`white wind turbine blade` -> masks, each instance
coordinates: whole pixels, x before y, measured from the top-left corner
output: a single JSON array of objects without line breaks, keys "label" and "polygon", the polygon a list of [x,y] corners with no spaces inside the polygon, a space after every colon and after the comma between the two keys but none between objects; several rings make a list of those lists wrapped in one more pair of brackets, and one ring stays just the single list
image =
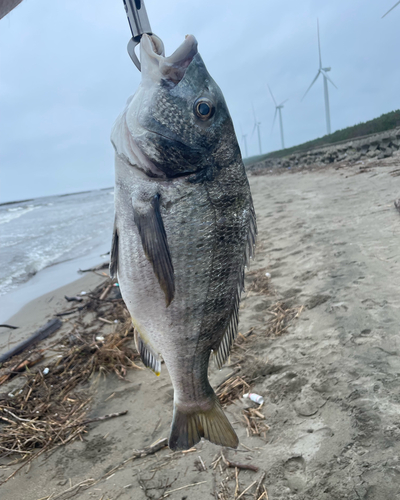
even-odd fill
[{"label": "white wind turbine blade", "polygon": [[257,127],[257,122],[255,121],[254,127],[252,131],[251,137],[253,137],[255,131]]},{"label": "white wind turbine blade", "polygon": [[270,85],[267,85],[272,98],[274,102],[275,106],[277,106],[277,103],[269,86]]},{"label": "white wind turbine blade", "polygon": [[385,12],[387,13],[383,15],[382,18],[383,18],[391,12],[394,8],[400,4],[400,1],[399,1],[387,12]]},{"label": "white wind turbine blade", "polygon": [[[256,124],[257,124],[257,120],[255,110],[253,103],[252,102],[252,107],[253,113],[255,124]],[[258,125],[256,125],[254,125],[256,126]]]},{"label": "white wind turbine blade", "polygon": [[313,85],[315,83],[321,72],[321,70],[319,70],[316,76],[313,80],[309,87],[305,93],[302,99],[300,100],[303,100]]},{"label": "white wind turbine blade", "polygon": [[271,134],[272,134],[275,122],[276,121],[276,117],[278,112],[278,108],[276,106],[275,111],[274,117],[271,129]]},{"label": "white wind turbine blade", "polygon": [[338,88],[333,82],[330,78],[325,71],[322,71],[324,76],[325,76],[330,83],[337,89]]},{"label": "white wind turbine blade", "polygon": [[287,99],[280,104],[279,105],[279,106],[283,106],[283,104],[287,102],[289,99]]},{"label": "white wind turbine blade", "polygon": [[319,69],[323,68],[322,67],[322,63],[321,50],[320,42],[319,25],[319,20],[317,17],[317,26],[318,40],[319,58]]}]

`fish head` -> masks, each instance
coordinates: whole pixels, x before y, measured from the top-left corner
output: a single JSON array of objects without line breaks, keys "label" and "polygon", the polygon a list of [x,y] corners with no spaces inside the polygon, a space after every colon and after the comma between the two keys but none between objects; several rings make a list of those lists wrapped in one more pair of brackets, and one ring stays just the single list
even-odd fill
[{"label": "fish head", "polygon": [[[209,169],[218,160],[218,169],[226,162],[230,163],[240,152],[231,118],[221,90],[209,74],[197,48],[197,42],[194,36],[188,35],[180,47],[170,57],[165,57],[162,41],[154,35],[143,35],[141,42],[141,64],[142,80],[138,90],[128,104],[122,117],[124,130],[112,135],[114,147],[129,153],[129,149],[136,154],[136,164],[150,176],[175,177],[193,174]],[[127,149],[121,142],[121,137],[129,143]]]}]

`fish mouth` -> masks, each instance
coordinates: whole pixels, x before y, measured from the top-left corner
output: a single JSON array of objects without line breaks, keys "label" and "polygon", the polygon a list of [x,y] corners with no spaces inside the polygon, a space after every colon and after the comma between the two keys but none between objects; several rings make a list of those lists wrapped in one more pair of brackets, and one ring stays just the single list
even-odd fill
[{"label": "fish mouth", "polygon": [[184,41],[171,56],[165,57],[164,46],[162,40],[156,36],[144,34],[141,39],[141,63],[142,79],[151,79],[158,82],[162,79],[168,80],[177,85],[183,78],[187,68],[190,64],[195,56],[198,52],[197,47],[198,44],[196,38],[192,35],[187,35]]}]

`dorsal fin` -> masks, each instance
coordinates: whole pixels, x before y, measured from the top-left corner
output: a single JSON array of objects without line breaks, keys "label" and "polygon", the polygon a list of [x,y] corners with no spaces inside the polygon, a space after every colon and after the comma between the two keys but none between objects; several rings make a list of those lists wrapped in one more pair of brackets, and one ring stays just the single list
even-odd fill
[{"label": "dorsal fin", "polygon": [[144,251],[147,258],[152,265],[155,274],[159,282],[161,288],[165,294],[167,308],[173,300],[175,291],[174,270],[170,253],[166,234],[160,210],[160,195],[156,194],[145,209],[141,206],[140,210],[134,207],[134,221],[138,229]]},{"label": "dorsal fin", "polygon": [[245,250],[238,274],[237,288],[233,296],[232,301],[231,313],[226,327],[220,343],[217,350],[213,352],[217,366],[220,370],[229,356],[230,350],[237,335],[239,319],[239,309],[241,293],[244,289],[244,279],[245,267],[249,265],[249,260],[254,256],[254,252],[257,232],[256,217],[253,205],[251,202],[249,226]]}]

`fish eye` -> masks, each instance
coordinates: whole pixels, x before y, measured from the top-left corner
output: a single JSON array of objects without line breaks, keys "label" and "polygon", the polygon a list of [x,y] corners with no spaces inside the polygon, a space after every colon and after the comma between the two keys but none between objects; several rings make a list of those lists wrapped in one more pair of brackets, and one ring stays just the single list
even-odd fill
[{"label": "fish eye", "polygon": [[204,121],[209,119],[214,115],[215,109],[215,108],[213,104],[209,99],[205,98],[200,98],[195,101],[194,106],[194,111],[197,117]]}]

